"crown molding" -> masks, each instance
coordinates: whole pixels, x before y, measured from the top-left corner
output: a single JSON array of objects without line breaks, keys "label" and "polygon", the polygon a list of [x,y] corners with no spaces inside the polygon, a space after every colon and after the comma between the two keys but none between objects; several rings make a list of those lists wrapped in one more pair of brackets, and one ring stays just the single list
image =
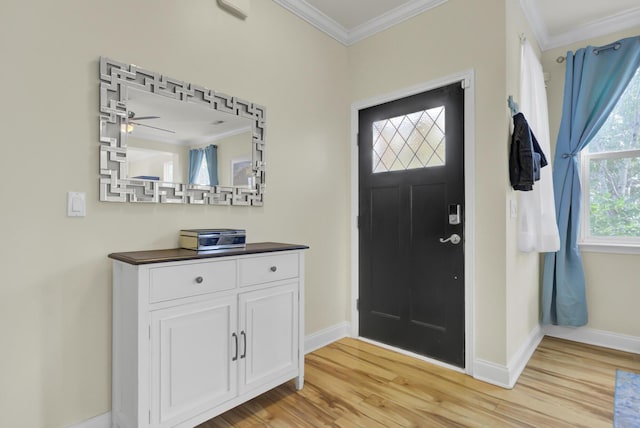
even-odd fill
[{"label": "crown molding", "polygon": [[348,45],[349,32],[346,28],[337,22],[303,0],[272,0],[276,3],[320,30],[324,32],[338,41],[343,44]]},{"label": "crown molding", "polygon": [[384,30],[444,3],[448,0],[412,0],[351,30],[349,30],[337,22],[303,0],[273,0],[273,1],[327,34],[346,46],[350,45]]},{"label": "crown molding", "polygon": [[549,38],[545,48],[542,50],[546,50],[565,46],[580,41],[587,40],[603,36],[627,29],[639,25],[640,21],[640,7],[610,16],[594,21],[570,31]]},{"label": "crown molding", "polygon": [[415,0],[406,3],[396,8],[391,10],[384,14],[356,27],[349,32],[349,39],[347,44],[350,45],[387,29],[402,22],[445,3],[448,0]]},{"label": "crown molding", "polygon": [[535,0],[520,0],[520,4],[524,14],[531,27],[534,34],[542,51],[569,45],[581,41],[587,40],[606,35],[629,28],[636,26],[640,23],[640,7],[625,11],[616,15],[608,16],[554,36],[551,36],[539,10]]}]

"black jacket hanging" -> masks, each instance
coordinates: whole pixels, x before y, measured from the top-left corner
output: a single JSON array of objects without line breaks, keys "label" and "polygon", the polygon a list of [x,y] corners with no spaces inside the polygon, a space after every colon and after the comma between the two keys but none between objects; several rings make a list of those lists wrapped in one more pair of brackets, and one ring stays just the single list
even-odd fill
[{"label": "black jacket hanging", "polygon": [[523,114],[519,113],[513,116],[514,125],[514,129],[511,142],[509,164],[509,172],[511,184],[514,190],[527,191],[533,190],[533,184],[540,179],[540,169],[548,164],[547,160],[535,136],[531,130]]}]

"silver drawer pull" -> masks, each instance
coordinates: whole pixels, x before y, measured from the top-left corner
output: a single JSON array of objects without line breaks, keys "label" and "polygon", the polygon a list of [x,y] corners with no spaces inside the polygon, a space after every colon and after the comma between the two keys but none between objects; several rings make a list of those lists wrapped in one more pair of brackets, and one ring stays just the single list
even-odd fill
[{"label": "silver drawer pull", "polygon": [[271,266],[270,269],[271,272],[276,272],[277,270],[277,266]]},{"label": "silver drawer pull", "polygon": [[201,284],[203,281],[203,277],[201,276],[199,276],[195,278],[195,282],[199,284]]}]

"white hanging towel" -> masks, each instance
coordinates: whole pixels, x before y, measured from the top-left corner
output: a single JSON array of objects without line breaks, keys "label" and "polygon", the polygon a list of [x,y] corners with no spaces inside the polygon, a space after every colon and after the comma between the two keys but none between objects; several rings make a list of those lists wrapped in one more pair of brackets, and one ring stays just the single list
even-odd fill
[{"label": "white hanging towel", "polygon": [[522,44],[520,92],[520,110],[525,116],[530,127],[549,162],[547,166],[541,169],[540,181],[535,183],[532,191],[519,192],[519,206],[518,247],[521,252],[554,252],[559,250],[560,246],[559,234],[556,219],[551,161],[553,157],[550,151],[550,144],[547,97],[542,66],[529,42],[525,39]]}]

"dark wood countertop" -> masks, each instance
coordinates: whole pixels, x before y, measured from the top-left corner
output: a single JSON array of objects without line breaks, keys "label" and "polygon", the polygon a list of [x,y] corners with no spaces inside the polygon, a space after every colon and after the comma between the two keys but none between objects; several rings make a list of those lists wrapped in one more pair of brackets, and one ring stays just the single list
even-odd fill
[{"label": "dark wood countertop", "polygon": [[304,245],[269,242],[264,242],[260,243],[247,243],[245,248],[238,248],[207,251],[198,251],[179,248],[156,250],[110,253],[109,258],[127,263],[133,265],[137,265],[177,261],[193,260],[240,255],[272,252],[307,249],[310,247]]}]

